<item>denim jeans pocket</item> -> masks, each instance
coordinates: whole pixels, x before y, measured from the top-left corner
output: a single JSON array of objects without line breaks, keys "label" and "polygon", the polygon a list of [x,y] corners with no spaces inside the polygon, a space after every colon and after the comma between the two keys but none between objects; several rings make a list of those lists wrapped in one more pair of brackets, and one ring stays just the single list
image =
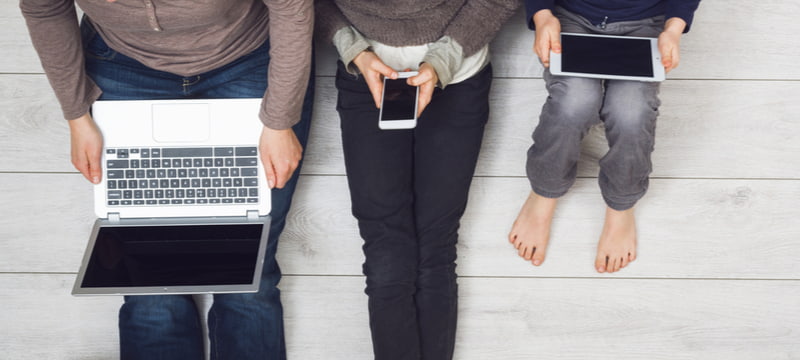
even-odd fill
[{"label": "denim jeans pocket", "polygon": [[98,33],[91,22],[88,17],[84,16],[80,25],[82,41],[85,56],[100,60],[111,60],[116,56],[117,52],[109,47]]}]

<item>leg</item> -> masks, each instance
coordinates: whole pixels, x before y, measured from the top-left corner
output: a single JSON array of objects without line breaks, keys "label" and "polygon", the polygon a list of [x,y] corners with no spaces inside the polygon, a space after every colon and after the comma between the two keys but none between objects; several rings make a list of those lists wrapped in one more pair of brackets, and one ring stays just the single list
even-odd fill
[{"label": "leg", "polygon": [[[160,296],[127,296],[119,314],[120,349],[122,359],[203,359],[204,353],[201,325],[195,303],[190,296]],[[81,26],[85,51],[87,72],[103,91],[102,99],[141,99],[174,98],[180,97],[180,93],[170,91],[171,85],[180,83],[180,77],[150,69],[108,47],[96,32],[86,21]]]},{"label": "leg", "polygon": [[193,359],[200,360],[204,358],[204,350],[201,325],[199,315],[192,297],[188,295],[155,295],[153,296],[127,296],[119,314],[120,350],[120,357],[124,360],[142,359],[153,360],[173,360]]},{"label": "leg", "polygon": [[413,190],[412,186],[413,166],[413,134],[411,130],[380,130],[377,125],[378,112],[364,80],[348,74],[340,63],[335,85],[339,91],[337,109],[341,119],[342,138],[346,169],[352,204],[352,211],[358,222],[361,235],[364,240],[363,249],[366,259],[362,270],[366,276],[370,323],[375,359],[419,359],[420,353],[416,309],[414,301],[417,273],[418,253],[413,214]]},{"label": "leg", "polygon": [[[281,189],[272,189],[271,222],[269,232],[269,240],[266,252],[260,285],[258,293],[238,294],[215,294],[213,305],[209,311],[209,336],[211,343],[211,359],[286,359],[282,306],[280,299],[280,292],[277,286],[281,278],[281,272],[275,256],[277,251],[279,237],[286,223],[286,219],[299,176],[299,166],[288,183]],[[208,88],[199,95],[206,98],[262,97],[266,87],[269,43],[265,43],[262,47],[212,74],[207,75],[204,83],[198,90]],[[314,91],[314,77],[312,72],[306,90],[300,122],[292,128],[302,146],[306,147],[311,119]]]},{"label": "leg", "polygon": [[629,81],[609,81],[607,85],[606,96],[601,116],[606,125],[606,134],[609,144],[609,151],[600,161],[600,169],[599,182],[603,196],[608,206],[604,228],[598,246],[596,267],[599,272],[615,272],[624,267],[636,258],[636,232],[633,206],[646,192],[652,167],[650,156],[654,146],[656,120],[660,103],[658,98],[659,84]]},{"label": "leg", "polygon": [[545,80],[549,95],[540,115],[540,122],[533,134],[534,143],[529,150],[526,170],[533,190],[520,211],[509,235],[509,240],[518,250],[520,256],[538,266],[544,261],[552,220],[555,210],[557,198],[565,194],[575,181],[581,141],[591,126],[599,122],[599,116],[603,95],[602,80],[594,79],[554,76],[545,70]]},{"label": "leg", "polygon": [[468,80],[448,86],[444,91],[437,90],[414,131],[414,189],[416,229],[419,245],[419,272],[416,284],[417,292],[415,296],[422,354],[422,359],[443,360],[452,358],[455,341],[457,315],[456,248],[460,219],[466,207],[468,194],[489,112],[489,93],[492,75],[490,65]]}]

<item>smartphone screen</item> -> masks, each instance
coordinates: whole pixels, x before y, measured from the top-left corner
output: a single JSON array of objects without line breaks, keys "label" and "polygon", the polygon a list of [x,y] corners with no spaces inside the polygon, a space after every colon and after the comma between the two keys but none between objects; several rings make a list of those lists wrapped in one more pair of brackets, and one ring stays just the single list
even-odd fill
[{"label": "smartphone screen", "polygon": [[408,85],[406,78],[401,78],[394,80],[386,78],[384,83],[385,85],[382,104],[381,121],[404,120],[415,119],[415,115],[417,96],[417,87]]}]

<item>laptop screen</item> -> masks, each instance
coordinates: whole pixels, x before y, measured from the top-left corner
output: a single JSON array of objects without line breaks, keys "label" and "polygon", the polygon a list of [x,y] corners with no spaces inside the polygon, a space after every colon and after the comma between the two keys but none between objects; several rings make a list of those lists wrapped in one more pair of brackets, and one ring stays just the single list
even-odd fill
[{"label": "laptop screen", "polygon": [[264,224],[243,224],[205,225],[199,224],[181,225],[129,226],[100,227],[81,286],[85,288],[108,287],[150,287],[225,285],[248,284],[253,282],[259,256],[259,246]]}]

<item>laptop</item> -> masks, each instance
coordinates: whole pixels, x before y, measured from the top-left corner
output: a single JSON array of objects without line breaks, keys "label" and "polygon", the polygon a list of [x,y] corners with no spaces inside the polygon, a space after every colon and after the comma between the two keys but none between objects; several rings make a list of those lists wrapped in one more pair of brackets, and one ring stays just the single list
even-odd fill
[{"label": "laptop", "polygon": [[262,128],[258,116],[261,98],[250,99],[98,101],[93,105],[92,114],[104,137],[102,182],[94,187],[94,207],[97,217],[72,291],[72,295],[120,295],[225,293],[256,292],[259,284],[269,230],[270,192],[258,153],[258,143]]}]

